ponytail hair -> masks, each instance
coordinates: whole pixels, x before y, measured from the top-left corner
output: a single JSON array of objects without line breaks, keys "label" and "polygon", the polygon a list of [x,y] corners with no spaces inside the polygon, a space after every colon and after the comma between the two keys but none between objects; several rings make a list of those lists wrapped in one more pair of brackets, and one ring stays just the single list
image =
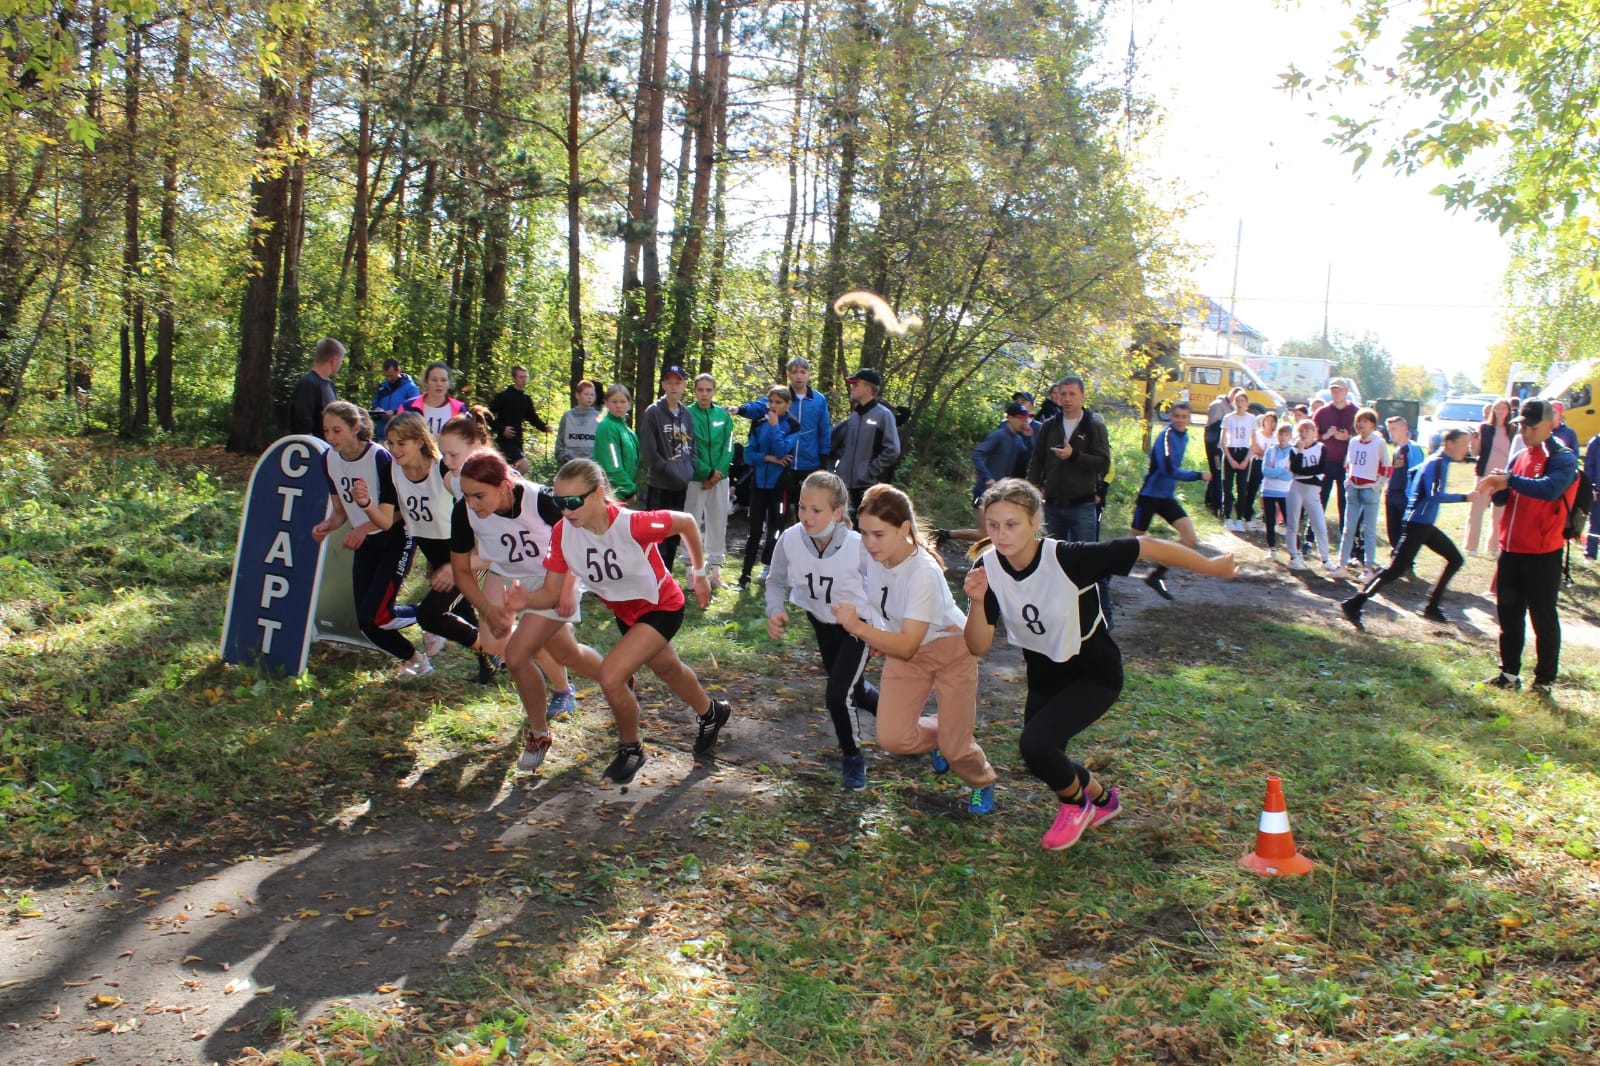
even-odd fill
[{"label": "ponytail hair", "polygon": [[373,425],[369,414],[362,408],[348,401],[334,401],[324,407],[322,414],[324,418],[331,415],[346,423],[360,441],[366,442],[373,438]]},{"label": "ponytail hair", "polygon": [[922,317],[912,314],[901,319],[882,296],[867,290],[853,290],[838,297],[833,304],[834,313],[842,315],[845,310],[858,309],[867,312],[891,337],[900,338],[923,329]]},{"label": "ponytail hair", "polygon": [[876,484],[867,489],[857,511],[857,516],[870,515],[889,525],[896,527],[909,523],[912,531],[912,539],[917,548],[926,551],[944,569],[943,559],[931,544],[927,535],[918,522],[909,496],[898,488],[885,484]]},{"label": "ponytail hair", "polygon": [[[1044,510],[1044,501],[1037,487],[1025,480],[1017,478],[1005,478],[995,482],[978,499],[977,508],[980,524],[989,507],[998,503],[1009,503],[1020,507],[1032,518],[1037,518]],[[983,537],[967,551],[968,560],[976,560],[993,545],[988,537]]]},{"label": "ponytail hair", "polygon": [[462,413],[452,417],[440,429],[439,436],[452,435],[459,437],[471,445],[486,446],[490,443],[488,428],[489,416],[487,409],[481,406],[472,406]]}]

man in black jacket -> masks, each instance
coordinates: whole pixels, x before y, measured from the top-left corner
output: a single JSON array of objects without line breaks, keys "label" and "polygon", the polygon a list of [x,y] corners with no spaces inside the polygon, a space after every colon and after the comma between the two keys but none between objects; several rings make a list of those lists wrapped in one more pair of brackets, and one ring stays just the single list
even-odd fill
[{"label": "man in black jacket", "polygon": [[1095,503],[1098,483],[1106,477],[1112,463],[1108,431],[1102,419],[1084,406],[1084,383],[1079,376],[1067,376],[1052,390],[1062,409],[1035,430],[1033,447],[1028,466],[1028,479],[1039,487],[1045,500],[1045,522],[1051,535],[1065,541],[1096,541],[1099,533]]},{"label": "man in black jacket", "polygon": [[313,368],[302,375],[295,387],[290,402],[288,431],[292,434],[302,434],[323,437],[322,414],[325,407],[337,400],[337,393],[331,380],[341,366],[346,353],[343,345],[334,338],[324,338],[316,345]]},{"label": "man in black jacket", "polygon": [[[1040,488],[1045,501],[1045,521],[1051,537],[1070,542],[1091,542],[1099,540],[1099,510],[1096,505],[1099,487],[1110,471],[1111,455],[1108,430],[1103,420],[1084,406],[1085,391],[1082,377],[1067,375],[1051,391],[1061,410],[1035,429],[1033,447],[1028,466],[1028,479]],[[1100,600],[1109,628],[1112,612],[1108,581],[1100,582]]]},{"label": "man in black jacket", "polygon": [[492,399],[489,406],[494,432],[494,442],[510,464],[525,475],[529,468],[524,449],[524,428],[529,422],[541,433],[548,433],[550,428],[539,415],[531,398],[525,390],[530,376],[526,368],[517,365],[512,372],[512,384],[503,390]]}]

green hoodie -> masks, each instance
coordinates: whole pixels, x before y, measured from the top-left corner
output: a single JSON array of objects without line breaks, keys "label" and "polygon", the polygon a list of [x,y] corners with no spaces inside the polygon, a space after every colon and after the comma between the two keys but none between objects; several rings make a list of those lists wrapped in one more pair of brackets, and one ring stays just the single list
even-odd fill
[{"label": "green hoodie", "polygon": [[613,494],[619,498],[631,497],[637,493],[638,439],[634,431],[623,421],[607,413],[596,422],[593,458],[604,470],[610,483]]},{"label": "green hoodie", "polygon": [[694,482],[703,482],[715,472],[727,478],[733,452],[732,419],[727,410],[714,404],[706,409],[694,404],[690,408],[696,446],[693,478]]}]

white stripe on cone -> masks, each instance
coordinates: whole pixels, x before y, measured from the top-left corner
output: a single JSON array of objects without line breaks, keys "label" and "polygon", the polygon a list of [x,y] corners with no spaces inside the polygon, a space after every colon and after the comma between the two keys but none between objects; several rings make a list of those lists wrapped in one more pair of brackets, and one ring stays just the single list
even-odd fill
[{"label": "white stripe on cone", "polygon": [[1286,811],[1265,811],[1261,814],[1259,829],[1260,833],[1275,834],[1286,834],[1290,832],[1289,818]]}]

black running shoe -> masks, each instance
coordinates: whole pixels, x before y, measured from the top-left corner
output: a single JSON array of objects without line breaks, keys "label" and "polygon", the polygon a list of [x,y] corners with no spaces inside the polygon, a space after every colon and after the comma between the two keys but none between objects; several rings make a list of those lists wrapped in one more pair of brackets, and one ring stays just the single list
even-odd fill
[{"label": "black running shoe", "polygon": [[1436,605],[1431,604],[1424,607],[1419,613],[1424,619],[1437,622],[1446,623],[1450,621],[1443,611]]},{"label": "black running shoe", "polygon": [[721,730],[727,723],[731,715],[731,705],[725,701],[713,700],[709,711],[698,719],[698,734],[693,748],[695,755],[705,755],[712,751],[716,744]]},{"label": "black running shoe", "polygon": [[497,673],[504,668],[503,659],[499,656],[489,656],[481,654],[478,657],[478,672],[476,678],[477,684],[486,685],[494,682]]},{"label": "black running shoe", "polygon": [[1364,624],[1362,620],[1363,605],[1355,599],[1350,599],[1341,602],[1340,607],[1341,611],[1350,624],[1359,631],[1364,631]]},{"label": "black running shoe", "polygon": [[1171,601],[1175,599],[1168,589],[1163,577],[1157,572],[1153,572],[1144,577],[1144,583],[1164,599]]},{"label": "black running shoe", "polygon": [[617,754],[603,774],[603,780],[619,786],[630,784],[646,760],[641,744],[619,745]]}]

